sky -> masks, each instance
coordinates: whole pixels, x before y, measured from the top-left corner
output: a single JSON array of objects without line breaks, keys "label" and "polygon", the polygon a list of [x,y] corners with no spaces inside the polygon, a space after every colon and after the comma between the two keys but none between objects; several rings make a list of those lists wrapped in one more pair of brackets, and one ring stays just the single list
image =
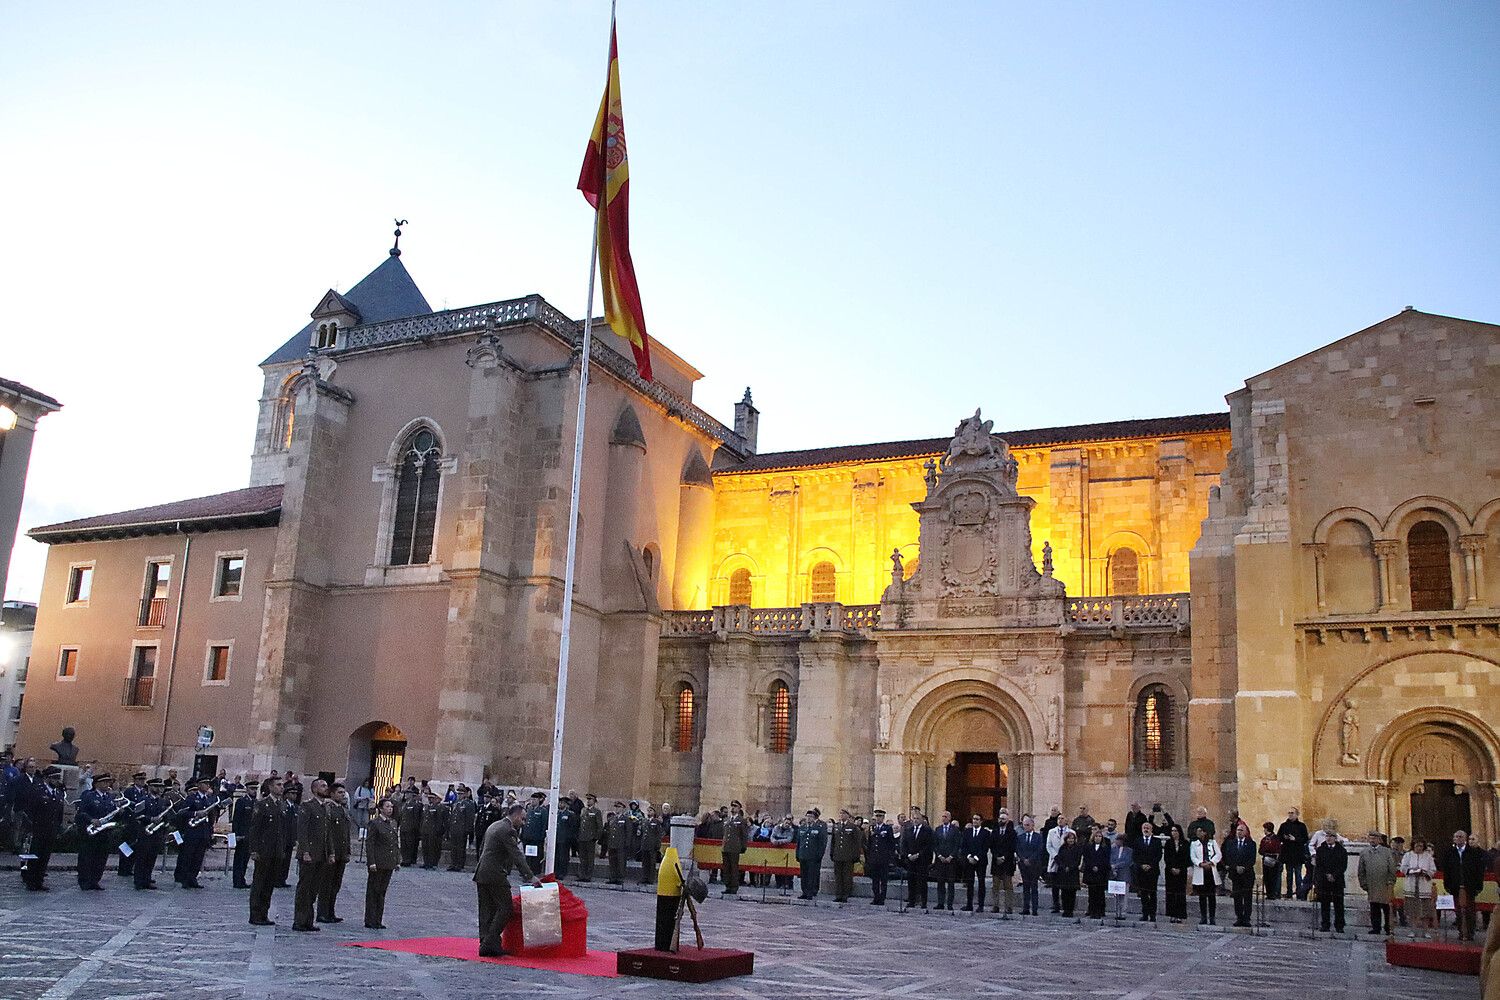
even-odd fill
[{"label": "sky", "polygon": [[[1500,6],[1493,3],[724,3],[624,0],[618,13],[621,74],[631,161],[632,245],[650,332],[704,372],[694,400],[725,422],[747,385],[761,411],[761,451],[943,435],[978,405],[1000,430],[1226,409],[1224,398],[1248,377],[1412,306],[1426,311],[1500,323]],[[609,12],[604,0],[533,3],[260,3],[248,5],[70,3],[0,5],[0,373],[62,400],[37,435],[20,528],[246,486],[263,359],[302,325],[326,288],[347,289],[386,257],[394,216],[406,219],[402,260],[437,309],[538,293],[575,318],[584,312],[591,214],[573,186],[603,85]],[[6,597],[36,600],[46,549],[18,540]]]}]

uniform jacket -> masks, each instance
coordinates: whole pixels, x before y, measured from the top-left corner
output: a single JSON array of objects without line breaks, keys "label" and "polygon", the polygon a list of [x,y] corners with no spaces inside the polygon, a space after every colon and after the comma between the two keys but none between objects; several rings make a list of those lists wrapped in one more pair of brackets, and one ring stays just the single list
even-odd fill
[{"label": "uniform jacket", "polygon": [[523,842],[527,844],[540,845],[546,840],[549,818],[549,806],[544,804],[529,808],[526,812],[524,826],[520,835]]},{"label": "uniform jacket", "polygon": [[252,813],[249,834],[252,852],[267,860],[280,860],[288,854],[288,844],[285,834],[284,812],[281,800],[266,797],[257,801]]},{"label": "uniform jacket", "polygon": [[[55,838],[62,824],[65,807],[65,795],[61,788],[55,789],[41,781],[31,792],[30,809],[34,842],[49,843]],[[1478,851],[1470,851],[1477,855]]]},{"label": "uniform jacket", "polygon": [[1387,904],[1391,902],[1397,875],[1398,862],[1393,852],[1386,846],[1372,846],[1366,848],[1359,856],[1357,871],[1358,884],[1364,889],[1370,903]]},{"label": "uniform jacket", "polygon": [[1486,867],[1484,852],[1472,846],[1467,846],[1460,857],[1460,853],[1454,845],[1448,845],[1437,858],[1437,865],[1442,874],[1446,893],[1457,898],[1460,888],[1468,889],[1471,901],[1483,890]]},{"label": "uniform jacket", "polygon": [[960,853],[966,867],[983,872],[988,865],[988,860],[993,841],[993,834],[988,828],[981,826],[977,830],[971,825],[963,828]]},{"label": "uniform jacket", "polygon": [[333,861],[337,863],[346,863],[351,855],[352,819],[348,809],[333,799],[327,799],[326,804],[329,842]]},{"label": "uniform jacket", "polygon": [[615,815],[608,823],[606,829],[606,849],[611,852],[619,851],[624,853],[627,858],[638,854],[641,835],[637,817],[628,811]]},{"label": "uniform jacket", "polygon": [[829,856],[832,861],[838,863],[852,863],[858,861],[862,852],[864,839],[863,832],[857,824],[851,820],[847,822],[840,821],[834,824],[830,832],[830,847]]},{"label": "uniform jacket", "polygon": [[101,819],[115,809],[113,797],[103,792],[91,789],[82,793],[75,817],[75,823],[81,831],[85,831],[88,825],[95,820]]},{"label": "uniform jacket", "polygon": [[723,834],[722,853],[739,855],[746,850],[751,838],[751,827],[748,819],[742,815],[732,815],[725,821]]},{"label": "uniform jacket", "polygon": [[424,804],[417,800],[410,800],[401,802],[398,810],[397,821],[403,837],[408,839],[419,838]]},{"label": "uniform jacket", "polygon": [[303,860],[310,856],[314,863],[333,861],[330,810],[323,799],[313,796],[299,806],[297,816],[296,857]]},{"label": "uniform jacket", "polygon": [[281,802],[283,830],[283,838],[288,856],[296,853],[299,804],[291,801],[283,795]]},{"label": "uniform jacket", "polygon": [[446,832],[448,840],[457,843],[465,842],[473,832],[478,809],[477,804],[470,798],[460,798],[449,807],[449,821]]},{"label": "uniform jacket", "polygon": [[604,814],[596,806],[592,807],[586,806],[579,815],[577,831],[579,842],[595,842],[601,839],[604,833]]},{"label": "uniform jacket", "polygon": [[245,839],[251,836],[252,820],[257,800],[250,795],[245,795],[235,801],[231,808],[231,829],[237,839]]},{"label": "uniform jacket", "polygon": [[369,867],[381,870],[394,870],[400,866],[401,837],[399,828],[395,821],[376,814],[371,816],[367,829],[366,850],[366,861]]},{"label": "uniform jacket", "polygon": [[559,845],[571,845],[577,841],[579,823],[577,814],[567,799],[560,800],[557,837]]},{"label": "uniform jacket", "polygon": [[508,818],[499,820],[490,826],[480,847],[479,857],[473,881],[482,884],[503,884],[508,882],[509,874],[513,868],[519,871],[525,879],[530,880],[535,877],[525,858],[517,831]]},{"label": "uniform jacket", "polygon": [[423,806],[420,824],[420,837],[424,840],[442,837],[446,831],[449,811],[449,807],[443,803],[433,803],[429,802]]},{"label": "uniform jacket", "polygon": [[1090,885],[1105,885],[1111,878],[1111,846],[1103,842],[1084,845],[1081,867],[1083,883]]},{"label": "uniform jacket", "polygon": [[825,853],[828,838],[827,827],[822,821],[818,821],[798,827],[796,838],[796,857],[799,862],[812,863],[820,863]]},{"label": "uniform jacket", "polygon": [[888,866],[896,860],[898,845],[897,831],[891,823],[878,823],[871,826],[865,848],[865,854],[868,866]]}]

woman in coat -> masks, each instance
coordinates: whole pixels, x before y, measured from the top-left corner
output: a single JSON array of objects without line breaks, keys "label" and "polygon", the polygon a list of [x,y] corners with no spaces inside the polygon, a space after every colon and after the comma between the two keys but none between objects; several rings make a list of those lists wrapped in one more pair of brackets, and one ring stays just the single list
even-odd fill
[{"label": "woman in coat", "polygon": [[1065,917],[1073,917],[1076,903],[1076,897],[1080,882],[1080,872],[1083,856],[1083,848],[1078,844],[1076,832],[1067,827],[1063,839],[1055,858],[1054,880],[1053,885],[1059,889],[1062,912]]},{"label": "woman in coat", "polygon": [[1111,874],[1110,845],[1104,840],[1102,829],[1096,826],[1091,831],[1089,843],[1084,846],[1081,865],[1083,882],[1087,886],[1089,899],[1087,917],[1091,919],[1103,919],[1106,915],[1106,893]]},{"label": "woman in coat", "polygon": [[1199,827],[1197,839],[1192,843],[1189,854],[1194,890],[1199,899],[1200,915],[1200,924],[1215,925],[1215,918],[1217,882],[1216,871],[1221,859],[1220,849],[1213,841],[1207,827]]},{"label": "woman in coat", "polygon": [[1187,889],[1190,879],[1192,864],[1190,854],[1191,845],[1185,838],[1181,827],[1173,823],[1168,832],[1168,839],[1164,845],[1162,863],[1165,875],[1166,891],[1166,911],[1171,923],[1183,923],[1187,916]]},{"label": "woman in coat", "polygon": [[388,798],[381,801],[367,826],[366,853],[368,872],[364,926],[371,929],[384,929],[383,915],[387,890],[395,869],[401,866],[400,830],[395,818],[395,802]]},{"label": "woman in coat", "polygon": [[1405,876],[1403,909],[1407,914],[1409,924],[1415,929],[1417,938],[1426,938],[1435,926],[1435,901],[1433,893],[1433,880],[1437,873],[1435,858],[1426,841],[1421,838],[1413,838],[1410,848],[1400,860],[1400,873]]}]

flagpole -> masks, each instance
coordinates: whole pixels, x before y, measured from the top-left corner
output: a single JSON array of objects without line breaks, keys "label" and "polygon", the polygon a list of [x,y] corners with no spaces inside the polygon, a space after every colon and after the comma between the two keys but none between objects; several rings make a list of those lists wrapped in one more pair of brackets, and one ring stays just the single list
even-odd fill
[{"label": "flagpole", "polygon": [[[607,199],[607,191],[601,193],[595,214],[592,234],[576,418],[567,543],[564,575],[561,626],[550,779],[548,802],[549,808],[544,872],[556,873],[556,850],[560,811],[559,804],[573,603],[585,425],[589,379],[596,275],[598,260],[599,228]],[[615,0],[611,0],[610,37],[612,41],[615,21]],[[612,59],[607,45],[606,74],[606,92]]]}]

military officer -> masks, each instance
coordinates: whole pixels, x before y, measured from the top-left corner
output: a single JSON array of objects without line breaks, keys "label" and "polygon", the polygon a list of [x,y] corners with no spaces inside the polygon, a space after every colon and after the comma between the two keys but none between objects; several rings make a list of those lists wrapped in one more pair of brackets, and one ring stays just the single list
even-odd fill
[{"label": "military officer", "polygon": [[870,877],[873,897],[870,904],[880,906],[885,903],[891,865],[896,859],[899,840],[896,827],[886,821],[884,809],[875,809],[872,814],[874,821],[868,833],[865,848],[865,860],[866,874]]},{"label": "military officer", "polygon": [[297,822],[296,852],[299,862],[299,876],[295,898],[294,930],[307,932],[321,930],[314,923],[317,896],[328,866],[333,858],[327,782],[320,777],[311,782],[311,797],[298,807]]},{"label": "military officer", "polygon": [[723,863],[723,895],[737,894],[740,883],[740,857],[746,850],[752,838],[751,825],[744,813],[740,800],[733,800],[730,805],[730,815],[724,822],[721,851]]},{"label": "military officer", "polygon": [[445,834],[449,853],[449,865],[447,870],[451,872],[463,871],[466,867],[468,842],[473,833],[478,808],[473,799],[472,791],[466,784],[460,784],[457,791],[458,798],[450,807],[448,827]]},{"label": "military officer", "polygon": [[328,818],[328,835],[331,851],[331,857],[323,873],[316,897],[316,921],[322,923],[338,923],[344,920],[336,915],[336,900],[342,884],[345,871],[351,852],[353,821],[349,808],[349,799],[345,785],[336,782],[325,805]]},{"label": "military officer", "polygon": [[273,892],[281,877],[283,858],[288,852],[283,816],[282,785],[280,778],[272,776],[260,784],[264,795],[254,806],[251,815],[249,838],[251,854],[255,864],[249,902],[249,924],[271,927],[275,923],[269,919],[269,908]]},{"label": "military officer", "polygon": [[578,836],[578,811],[575,806],[574,792],[570,791],[559,799],[558,825],[556,837],[555,877],[561,882],[569,873],[572,852]]},{"label": "military officer", "polygon": [[287,848],[284,853],[277,888],[290,888],[289,880],[292,862],[296,854],[297,830],[298,817],[303,795],[303,788],[299,781],[291,782],[283,780],[282,808],[283,838]]},{"label": "military officer", "polygon": [[513,867],[535,886],[540,886],[540,881],[528,864],[521,847],[517,827],[522,823],[527,811],[523,805],[514,804],[508,807],[505,817],[490,827],[481,846],[474,879],[477,888],[480,934],[479,955],[483,957],[499,957],[505,954],[502,945],[503,931],[514,913],[509,874]]},{"label": "military officer", "polygon": [[62,787],[62,770],[55,766],[50,766],[43,773],[43,781],[32,785],[28,790],[27,810],[31,821],[31,857],[23,864],[22,878],[26,888],[31,891],[48,891],[45,881],[54,845],[63,820],[65,797]]},{"label": "military officer", "polygon": [[400,866],[401,850],[399,827],[395,821],[395,803],[389,798],[380,801],[367,826],[366,860],[368,865],[367,888],[364,927],[371,929],[385,929],[383,922],[386,895],[394,870]]},{"label": "military officer", "polygon": [[586,793],[584,800],[584,808],[579,812],[577,849],[580,871],[579,880],[583,882],[592,882],[594,866],[598,855],[598,843],[605,833],[605,816],[597,806],[596,796],[592,793]]},{"label": "military officer", "polygon": [[854,819],[850,809],[840,809],[838,820],[833,824],[830,834],[830,858],[833,864],[835,892],[835,902],[846,903],[853,892],[853,870],[863,851],[863,832]]},{"label": "military officer", "polygon": [[637,853],[641,833],[634,812],[626,810],[624,801],[616,801],[615,810],[607,826],[606,845],[610,867],[608,884],[622,885],[628,859]]},{"label": "military officer", "polygon": [[821,863],[827,846],[827,825],[821,820],[817,808],[806,811],[803,823],[796,831],[796,856],[801,872],[801,899],[812,900],[817,896],[820,886]]},{"label": "military officer", "polygon": [[538,791],[532,794],[526,812],[523,827],[518,831],[521,844],[529,857],[536,858],[539,867],[543,864],[550,812],[545,793]]},{"label": "military officer", "polygon": [[435,869],[440,861],[448,820],[449,808],[442,802],[438,793],[429,791],[427,802],[422,811],[420,831],[422,858],[422,866],[424,870]]},{"label": "military officer", "polygon": [[112,774],[106,772],[95,775],[92,789],[84,791],[81,796],[75,818],[79,846],[77,876],[80,889],[88,891],[102,890],[101,880],[106,869],[110,848],[110,831],[103,831],[92,835],[88,833],[88,826],[117,811],[113,793],[114,781]]},{"label": "military officer", "polygon": [[398,824],[401,840],[401,862],[403,867],[413,867],[417,862],[424,805],[420,794],[414,785],[409,784],[403,791],[400,805]]}]

